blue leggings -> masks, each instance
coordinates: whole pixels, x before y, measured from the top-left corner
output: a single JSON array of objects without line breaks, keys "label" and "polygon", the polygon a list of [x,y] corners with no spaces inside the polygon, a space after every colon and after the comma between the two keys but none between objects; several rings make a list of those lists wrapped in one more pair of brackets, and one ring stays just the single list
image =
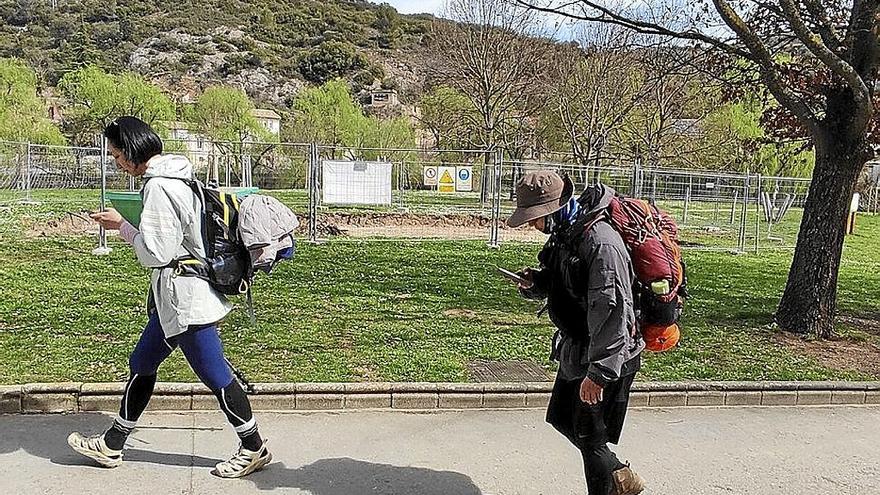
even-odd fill
[{"label": "blue leggings", "polygon": [[209,387],[217,398],[220,407],[242,441],[242,445],[249,450],[258,450],[262,444],[247,396],[241,386],[236,382],[224,356],[223,348],[216,324],[192,326],[182,334],[166,339],[157,315],[153,312],[129,360],[131,375],[126,385],[120,407],[119,416],[104,437],[111,449],[117,450],[122,448],[128,435],[132,432],[150,400],[156,382],[158,369],[162,362],[179,346],[193,369],[203,383]]},{"label": "blue leggings", "polygon": [[156,313],[153,313],[129,359],[129,364],[132,375],[155,375],[161,363],[171,354],[175,347],[180,347],[193,370],[202,382],[215,392],[231,384],[234,378],[224,356],[223,348],[216,325],[192,326],[182,334],[166,339]]}]

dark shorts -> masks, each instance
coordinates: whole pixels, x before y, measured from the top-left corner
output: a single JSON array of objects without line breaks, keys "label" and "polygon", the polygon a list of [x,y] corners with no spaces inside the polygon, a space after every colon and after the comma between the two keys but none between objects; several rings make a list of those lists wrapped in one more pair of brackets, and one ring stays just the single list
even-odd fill
[{"label": "dark shorts", "polygon": [[635,375],[630,375],[607,385],[604,390],[602,403],[590,405],[580,401],[579,390],[582,379],[572,380],[556,379],[548,408],[546,420],[578,447],[582,445],[598,445],[609,443],[618,444],[621,435],[627,410],[630,391]]}]

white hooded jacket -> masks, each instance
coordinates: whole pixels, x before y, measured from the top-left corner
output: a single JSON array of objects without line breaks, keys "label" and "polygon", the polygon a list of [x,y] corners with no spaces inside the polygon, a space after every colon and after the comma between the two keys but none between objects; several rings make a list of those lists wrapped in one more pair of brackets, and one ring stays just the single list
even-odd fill
[{"label": "white hooded jacket", "polygon": [[139,231],[130,242],[141,265],[152,269],[150,289],[164,334],[168,338],[185,332],[190,325],[199,325],[217,322],[226,316],[232,309],[232,304],[221,294],[212,289],[207,281],[194,277],[176,276],[172,268],[166,268],[173,260],[187,256],[187,249],[200,256],[206,256],[201,233],[201,202],[186,183],[177,179],[192,179],[192,165],[186,157],[175,155],[157,155],[148,161],[142,190],[143,202]]}]

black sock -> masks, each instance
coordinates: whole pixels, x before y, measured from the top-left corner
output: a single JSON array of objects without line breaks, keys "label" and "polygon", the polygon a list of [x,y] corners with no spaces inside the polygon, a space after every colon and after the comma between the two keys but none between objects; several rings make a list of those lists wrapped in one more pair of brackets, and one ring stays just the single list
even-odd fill
[{"label": "black sock", "polygon": [[241,441],[243,448],[252,451],[257,451],[262,447],[263,441],[259,434],[255,419],[254,419],[248,397],[237,381],[233,380],[231,384],[224,388],[213,392],[217,397],[221,408],[234,428]]},{"label": "black sock", "polygon": [[119,415],[115,420],[113,424],[105,433],[104,438],[105,442],[110,449],[117,450],[122,449],[128,436],[134,429],[138,419],[145,409],[152,395],[157,378],[156,374],[148,375],[142,375],[134,373],[130,378],[126,385],[121,404]]}]

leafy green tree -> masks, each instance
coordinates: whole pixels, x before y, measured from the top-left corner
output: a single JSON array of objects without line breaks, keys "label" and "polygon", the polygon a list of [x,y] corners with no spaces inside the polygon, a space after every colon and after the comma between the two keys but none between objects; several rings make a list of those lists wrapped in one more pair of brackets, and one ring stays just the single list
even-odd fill
[{"label": "leafy green tree", "polygon": [[65,140],[59,129],[48,117],[47,108],[44,102],[37,94],[35,73],[20,60],[16,59],[0,59],[0,140],[46,144],[63,144]]},{"label": "leafy green tree", "polygon": [[162,131],[164,122],[175,119],[175,106],[171,99],[158,87],[135,74],[129,73],[118,75],[108,73],[94,65],[66,74],[59,83],[59,87],[72,106],[68,109],[69,130],[75,140],[79,142],[101,132],[112,120],[120,116],[129,115],[137,117]]},{"label": "leafy green tree", "polygon": [[351,146],[357,143],[359,134],[366,125],[366,118],[361,107],[353,99],[347,84],[341,80],[333,80],[319,87],[306,89],[299,94],[293,104],[294,120],[292,134],[297,141],[317,142],[325,145],[336,146]]},{"label": "leafy green tree", "polygon": [[[291,134],[294,140],[312,142],[335,147],[374,148],[412,148],[415,144],[415,131],[411,123],[405,118],[397,118],[385,120],[365,115],[363,109],[353,98],[348,85],[343,80],[333,80],[320,87],[307,89],[299,94],[293,105],[294,122]],[[377,155],[375,152],[367,155]]]},{"label": "leafy green tree", "polygon": [[253,114],[255,107],[253,103],[243,91],[227,86],[213,86],[206,89],[192,108],[189,117],[199,132],[221,146],[226,142],[231,146],[240,148],[249,142],[266,142],[277,138],[263,127]]},{"label": "leafy green tree", "polygon": [[471,124],[477,121],[476,110],[468,97],[456,89],[444,85],[435,88],[423,97],[419,104],[420,114],[418,119],[422,128],[430,132],[434,142],[434,146],[439,149],[461,149],[471,146],[471,141],[469,137],[472,133],[473,129]]}]

